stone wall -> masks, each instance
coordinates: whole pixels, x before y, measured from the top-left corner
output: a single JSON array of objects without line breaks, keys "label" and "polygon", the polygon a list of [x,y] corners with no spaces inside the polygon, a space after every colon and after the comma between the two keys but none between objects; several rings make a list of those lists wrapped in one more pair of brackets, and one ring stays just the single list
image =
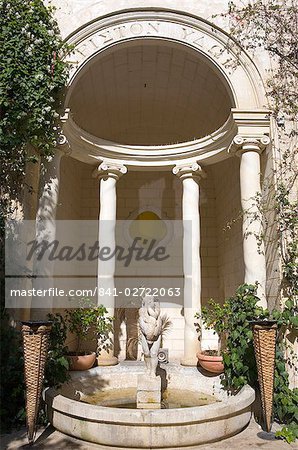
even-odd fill
[{"label": "stone wall", "polygon": [[270,146],[262,153],[261,160],[261,171],[263,191],[264,213],[265,220],[264,227],[264,235],[267,273],[267,282],[266,289],[268,305],[269,309],[278,308],[280,307],[280,295],[281,271],[279,253],[279,246],[277,238],[277,230],[276,215],[274,201],[274,194],[275,176],[274,171],[276,164],[275,158],[272,147]]},{"label": "stone wall", "polygon": [[[118,219],[128,219],[136,216],[139,211],[152,210],[165,219],[182,220],[182,185],[179,179],[168,172],[131,172],[121,178],[117,185],[118,213]],[[215,193],[213,179],[211,170],[207,170],[207,178],[200,182],[201,241],[202,275],[202,303],[205,304],[210,297],[218,299],[217,241]],[[163,347],[168,348],[171,360],[179,359],[183,356],[184,324],[183,311],[175,306],[163,310],[170,318],[173,324],[163,340]],[[123,325],[121,340],[122,355],[124,356],[124,349],[126,337],[125,328]]]},{"label": "stone wall", "polygon": [[239,165],[240,160],[236,157],[232,157],[211,167],[214,179],[216,198],[216,210],[217,228],[218,250],[219,293],[221,301],[226,298],[234,294],[235,290],[244,280],[243,250],[242,247],[242,224],[240,194]]},{"label": "stone wall", "polygon": [[[182,188],[179,180],[172,174],[168,172],[129,172],[121,178],[117,184],[117,216],[118,220],[127,220],[135,218],[140,212],[148,210],[154,212],[163,219],[168,220],[181,220],[181,202]],[[175,307],[162,311],[172,319],[173,325],[170,331],[164,339],[163,346],[169,349],[171,359],[181,357],[183,353],[183,340],[184,320],[181,314],[181,308]],[[127,335],[127,322],[123,321],[121,327],[121,332],[119,336],[120,344],[120,359],[125,358],[125,351]],[[138,354],[140,355],[140,346]]]},{"label": "stone wall", "polygon": [[[182,185],[180,180],[170,172],[130,172],[121,178],[117,183],[117,220],[133,219],[140,211],[149,210],[157,213],[161,218],[169,220],[182,220]],[[97,220],[99,208],[99,182],[92,177],[92,167],[65,156],[61,162],[61,181],[57,219],[62,220],[78,219]],[[207,178],[200,181],[201,244],[202,278],[202,304],[206,304],[210,298],[220,300],[218,269],[218,253],[216,189],[212,168],[206,168]],[[171,360],[179,360],[183,354],[183,343],[184,321],[182,308],[175,306],[163,310],[170,318],[173,324],[170,330],[164,338],[163,346],[169,349]],[[124,359],[126,354],[127,324],[123,319],[117,322],[120,330],[118,334],[119,343],[120,359]]]},{"label": "stone wall", "polygon": [[60,180],[59,201],[57,209],[57,214],[56,216],[57,220],[80,220],[82,217],[82,207],[81,203],[82,197],[82,187],[83,183],[82,172],[82,163],[68,156],[63,156],[60,165],[60,173],[61,175]]}]

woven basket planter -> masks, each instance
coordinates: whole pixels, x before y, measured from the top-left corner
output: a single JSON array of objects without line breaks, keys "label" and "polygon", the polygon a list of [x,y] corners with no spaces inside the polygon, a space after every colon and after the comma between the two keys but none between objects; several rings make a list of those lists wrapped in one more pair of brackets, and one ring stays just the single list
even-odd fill
[{"label": "woven basket planter", "polygon": [[36,424],[40,401],[43,383],[45,366],[47,356],[49,341],[49,337],[52,325],[51,322],[32,321],[22,322],[23,347],[24,351],[24,366],[26,393],[26,417],[28,437],[29,442],[33,443],[36,428]]},{"label": "woven basket planter", "polygon": [[261,398],[262,409],[264,420],[264,425],[265,431],[270,432],[272,424],[273,406],[274,382],[275,358],[276,347],[277,325],[275,321],[258,321],[256,322],[252,322],[254,350],[256,359]]}]

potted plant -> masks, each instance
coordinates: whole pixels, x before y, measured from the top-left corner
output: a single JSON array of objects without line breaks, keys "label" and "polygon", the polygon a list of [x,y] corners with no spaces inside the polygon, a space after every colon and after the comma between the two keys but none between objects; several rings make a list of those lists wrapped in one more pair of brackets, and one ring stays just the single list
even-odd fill
[{"label": "potted plant", "polygon": [[[74,352],[68,353],[68,357],[70,364],[70,370],[87,370],[93,366],[97,355],[103,349],[107,350],[111,346],[109,335],[113,327],[113,318],[107,315],[108,313],[104,305],[94,306],[91,299],[83,297],[79,302],[79,307],[77,308],[66,310],[66,320],[69,332],[76,336],[76,348]],[[96,352],[88,352],[82,351],[82,345],[83,341],[87,340],[90,335],[95,337],[97,340],[97,348]]]},{"label": "potted plant", "polygon": [[[61,323],[61,314],[51,315],[52,320],[56,317],[60,316],[60,322],[71,334],[75,336],[75,351],[69,351],[68,347],[65,347],[67,359],[69,363],[69,370],[89,370],[94,364],[97,355],[103,349],[108,349],[111,344],[109,335],[113,327],[113,318],[107,315],[108,313],[106,309],[103,305],[95,306],[90,299],[84,297],[79,300],[79,306],[75,308],[66,309],[63,321]],[[97,338],[97,347],[96,352],[87,352],[82,349],[83,340],[84,341],[91,337]]]},{"label": "potted plant", "polygon": [[[196,319],[200,319],[206,327],[208,329],[212,329],[218,336],[218,350],[212,350],[198,351],[197,356],[200,366],[209,372],[216,374],[221,374],[224,370],[223,358],[221,354],[225,340],[225,337],[227,332],[225,319],[227,316],[228,310],[227,312],[228,304],[221,305],[211,299],[206,307],[202,307],[202,311],[200,315],[198,312],[195,316]],[[201,334],[201,324],[196,322],[197,331]]]}]

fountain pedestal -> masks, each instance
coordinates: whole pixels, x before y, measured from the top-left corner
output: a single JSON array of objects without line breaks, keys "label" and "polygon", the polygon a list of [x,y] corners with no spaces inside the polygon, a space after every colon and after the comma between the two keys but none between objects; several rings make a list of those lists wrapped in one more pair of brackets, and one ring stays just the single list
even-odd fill
[{"label": "fountain pedestal", "polygon": [[146,374],[142,374],[138,376],[137,383],[137,409],[161,409],[161,377],[151,377]]}]

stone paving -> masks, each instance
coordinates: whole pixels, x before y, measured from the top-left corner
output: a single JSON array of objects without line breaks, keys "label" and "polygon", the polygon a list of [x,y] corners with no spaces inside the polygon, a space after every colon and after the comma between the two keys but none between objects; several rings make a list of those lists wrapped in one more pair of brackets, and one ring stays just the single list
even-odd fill
[{"label": "stone paving", "polygon": [[[0,442],[0,446],[1,450],[34,449],[42,450],[46,449],[61,450],[91,450],[95,449],[100,450],[124,450],[114,446],[113,448],[90,443],[75,439],[56,431],[51,426],[38,430],[34,445],[30,447],[27,443],[26,432],[24,428],[13,433],[9,434],[1,435]],[[192,447],[187,447],[187,449],[210,450],[217,450],[222,449],[226,450],[235,449],[243,450],[248,449],[252,450],[256,449],[269,450],[285,450],[298,449],[298,444],[288,444],[283,441],[274,438],[274,433],[266,433],[262,431],[255,421],[252,420],[248,427],[244,431],[237,435],[219,442]],[[277,430],[277,425],[273,424],[273,431]],[[133,450],[142,450],[140,449],[130,449]],[[175,450],[179,450],[177,447]]]}]

